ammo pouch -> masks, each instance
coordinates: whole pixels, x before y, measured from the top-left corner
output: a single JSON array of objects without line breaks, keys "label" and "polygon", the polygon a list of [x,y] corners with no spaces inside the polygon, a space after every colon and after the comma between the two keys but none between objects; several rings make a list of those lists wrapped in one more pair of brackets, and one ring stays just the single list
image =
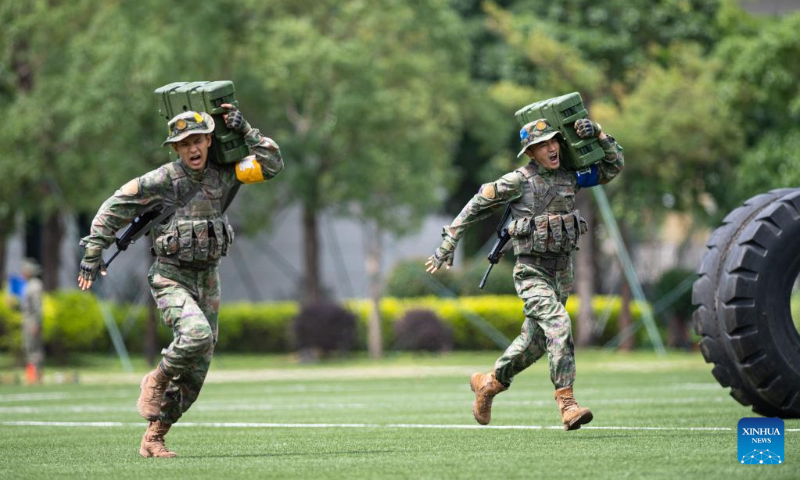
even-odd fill
[{"label": "ammo pouch", "polygon": [[514,220],[509,224],[508,231],[512,239],[515,255],[521,255],[535,253],[552,253],[559,254],[568,253],[576,249],[580,236],[588,231],[588,226],[577,210],[566,214],[544,213],[535,217],[524,217]]},{"label": "ammo pouch", "polygon": [[228,247],[233,243],[234,234],[232,228],[223,219],[205,220],[194,220],[187,219],[175,221],[154,240],[153,250],[156,256],[177,264],[215,261],[227,254]]}]

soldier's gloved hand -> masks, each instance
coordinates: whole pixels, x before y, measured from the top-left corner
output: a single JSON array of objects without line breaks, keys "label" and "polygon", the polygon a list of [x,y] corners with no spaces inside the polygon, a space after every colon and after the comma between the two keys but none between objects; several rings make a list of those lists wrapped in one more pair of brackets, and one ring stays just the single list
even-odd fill
[{"label": "soldier's gloved hand", "polygon": [[425,270],[430,273],[434,273],[444,265],[448,269],[452,266],[456,244],[447,239],[444,239],[440,247],[437,248],[432,256],[430,256],[425,265],[429,267]]},{"label": "soldier's gloved hand", "polygon": [[224,115],[225,121],[228,128],[245,136],[251,130],[251,126],[249,124],[244,118],[240,110],[235,106],[231,104],[221,104],[222,107],[227,109],[228,113]]},{"label": "soldier's gloved hand", "polygon": [[578,136],[582,138],[587,138],[598,137],[602,131],[600,125],[588,119],[580,119],[575,122],[574,127]]},{"label": "soldier's gloved hand", "polygon": [[[79,268],[78,285],[81,290],[86,290],[90,288],[97,275],[101,270],[103,262],[102,257],[102,247],[91,245],[87,245],[85,249],[84,256],[80,264]],[[105,275],[105,271],[100,272]]]}]

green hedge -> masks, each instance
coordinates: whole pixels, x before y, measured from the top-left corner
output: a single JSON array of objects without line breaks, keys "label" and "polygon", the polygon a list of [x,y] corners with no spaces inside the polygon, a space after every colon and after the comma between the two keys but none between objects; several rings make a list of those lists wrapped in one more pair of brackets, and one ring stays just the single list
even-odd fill
[{"label": "green hedge", "polygon": [[[143,307],[131,308],[127,305],[101,304],[93,294],[72,290],[45,295],[43,333],[46,346],[51,353],[86,352],[109,352],[111,344],[103,322],[101,307],[107,305],[125,338],[127,347],[133,353],[142,352],[147,309]],[[433,311],[453,328],[455,348],[465,350],[498,349],[495,344],[470,323],[469,316],[476,314],[489,322],[511,340],[518,335],[522,321],[522,301],[514,295],[486,295],[477,297],[439,298],[433,296],[401,299],[389,297],[382,299],[381,309],[384,343],[389,349],[394,344],[392,323],[400,320],[407,310],[415,308],[427,308]],[[217,347],[219,351],[238,352],[293,352],[290,330],[292,318],[300,311],[297,302],[280,302],[246,303],[242,302],[223,304],[220,313],[220,334]],[[19,354],[21,349],[20,314],[7,307],[7,300],[0,303],[0,347]],[[616,334],[620,303],[619,297],[596,296],[593,301],[593,309],[598,317],[608,309],[610,318],[600,339],[604,343]],[[366,326],[371,304],[368,300],[352,300],[344,303],[359,317],[358,344],[360,349],[366,349]],[[159,320],[158,335],[160,345],[166,346],[172,339],[171,331]],[[574,296],[567,302],[567,309],[574,320],[578,310],[578,299]],[[634,320],[639,318],[641,312],[635,301],[631,307]],[[637,334],[640,345],[648,342],[643,328]]]},{"label": "green hedge", "polygon": [[[516,295],[484,295],[475,297],[441,298],[432,296],[402,299],[392,298],[384,298],[381,303],[382,329],[385,345],[392,345],[392,323],[399,320],[407,310],[415,308],[428,308],[436,313],[453,328],[455,349],[472,350],[497,349],[495,344],[470,322],[470,315],[476,315],[489,322],[509,339],[513,339],[519,334],[523,319],[522,302]],[[610,296],[595,296],[593,300],[593,310],[598,317],[608,309],[610,316],[600,340],[602,343],[610,340],[617,332],[617,321],[621,305],[620,298]],[[358,314],[364,326],[371,303],[365,300],[348,301],[348,307]],[[566,307],[571,317],[576,318],[579,306],[578,297],[571,297],[568,301]],[[641,308],[634,301],[631,305],[631,312],[634,322],[641,318]],[[644,328],[637,333],[637,341],[647,342]],[[360,346],[366,342],[361,337]],[[573,321],[573,331],[577,323]]]}]

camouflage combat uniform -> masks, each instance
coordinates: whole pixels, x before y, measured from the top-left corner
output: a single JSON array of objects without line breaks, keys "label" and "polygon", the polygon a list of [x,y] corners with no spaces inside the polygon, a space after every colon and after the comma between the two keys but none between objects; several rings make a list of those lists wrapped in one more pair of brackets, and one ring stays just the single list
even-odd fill
[{"label": "camouflage combat uniform", "polygon": [[26,363],[33,366],[37,372],[40,372],[44,361],[44,350],[42,342],[42,317],[43,283],[39,278],[33,277],[26,282],[25,289],[21,301],[20,308],[22,315],[22,323],[25,357],[26,355]]},{"label": "camouflage combat uniform", "polygon": [[166,224],[155,227],[151,233],[156,257],[148,276],[152,294],[165,324],[173,330],[174,340],[162,353],[161,370],[171,378],[161,405],[160,421],[168,425],[177,421],[196,399],[202,386],[209,367],[218,333],[218,315],[220,300],[219,263],[233,243],[234,233],[222,211],[226,196],[236,184],[263,181],[276,176],[283,168],[282,158],[277,144],[253,127],[244,138],[254,154],[235,164],[222,165],[209,161],[203,171],[193,171],[179,159],[139,177],[133,195],[125,193],[127,185],[105,201],[92,222],[91,233],[81,241],[88,249],[92,246],[106,248],[115,242],[115,233],[149,207],[159,202],[174,202],[200,182],[203,186],[184,207],[178,209]]},{"label": "camouflage combat uniform", "polygon": [[[523,301],[525,318],[520,334],[496,362],[494,373],[498,381],[507,387],[516,375],[547,353],[550,365],[550,377],[556,389],[572,386],[575,378],[574,350],[570,319],[565,306],[573,281],[572,253],[577,247],[580,235],[587,232],[587,225],[575,208],[575,195],[581,188],[606,183],[618,175],[624,164],[622,149],[611,137],[599,141],[605,153],[605,158],[584,176],[559,168],[552,171],[532,160],[528,165],[505,175],[495,182],[483,185],[478,193],[466,205],[452,223],[443,229],[444,244],[456,245],[469,226],[489,216],[500,206],[510,204],[512,220],[509,227],[517,262],[513,271],[516,292]],[[541,215],[532,218],[537,206],[542,203],[549,188],[553,188],[556,195]]]}]

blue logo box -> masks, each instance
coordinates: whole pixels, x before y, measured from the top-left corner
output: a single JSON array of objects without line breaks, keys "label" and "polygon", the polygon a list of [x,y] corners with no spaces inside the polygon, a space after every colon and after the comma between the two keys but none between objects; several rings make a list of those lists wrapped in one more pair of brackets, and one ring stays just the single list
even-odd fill
[{"label": "blue logo box", "polygon": [[738,460],[739,464],[756,465],[775,465],[784,463],[785,459],[784,438],[784,421],[779,418],[742,418],[738,423],[737,429],[738,445]]}]

